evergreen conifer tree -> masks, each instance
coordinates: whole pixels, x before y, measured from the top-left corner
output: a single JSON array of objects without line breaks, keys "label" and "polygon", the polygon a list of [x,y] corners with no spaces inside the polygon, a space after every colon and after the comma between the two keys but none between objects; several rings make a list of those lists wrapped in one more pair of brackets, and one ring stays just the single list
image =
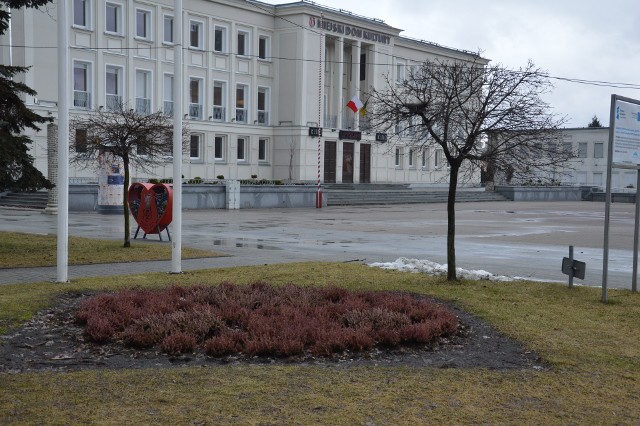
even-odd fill
[{"label": "evergreen conifer tree", "polygon": [[[27,71],[29,67],[12,66],[0,63],[0,190],[15,190],[32,191],[42,188],[51,189],[53,186],[33,164],[33,158],[29,153],[29,146],[33,141],[27,136],[21,133],[26,129],[40,130],[39,125],[50,122],[50,118],[41,116],[29,109],[22,98],[23,95],[35,96],[36,92],[26,85],[16,80],[16,76]],[[0,30],[0,34],[4,34],[9,28],[10,16],[10,10],[23,7],[40,7],[51,0],[0,0]]]}]

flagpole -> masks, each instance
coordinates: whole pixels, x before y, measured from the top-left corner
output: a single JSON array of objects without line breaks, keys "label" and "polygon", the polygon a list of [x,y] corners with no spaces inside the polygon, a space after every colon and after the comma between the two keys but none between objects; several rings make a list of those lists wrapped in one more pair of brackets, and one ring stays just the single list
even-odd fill
[{"label": "flagpole", "polygon": [[[317,124],[320,130],[318,133],[317,160],[317,185],[316,204],[316,208],[322,208],[323,201],[322,200],[321,175],[321,137],[322,133],[321,131],[322,127],[321,122],[322,98],[322,85],[323,63],[323,34],[320,32],[319,45],[319,60],[318,65],[319,69],[318,92],[318,122]],[[321,14],[322,20],[325,17]]]},{"label": "flagpole", "polygon": [[69,157],[69,93],[68,86],[69,82],[68,69],[69,34],[67,7],[67,0],[58,0],[58,101],[58,174],[57,183],[58,196],[57,229],[57,276],[56,281],[62,283],[68,281],[68,219]]},{"label": "flagpole", "polygon": [[173,129],[173,203],[172,207],[173,227],[171,273],[181,273],[182,221],[182,145],[183,119],[182,115],[183,107],[183,83],[182,79],[183,73],[183,0],[175,0],[175,15],[174,19],[175,25],[174,66],[174,84]]}]

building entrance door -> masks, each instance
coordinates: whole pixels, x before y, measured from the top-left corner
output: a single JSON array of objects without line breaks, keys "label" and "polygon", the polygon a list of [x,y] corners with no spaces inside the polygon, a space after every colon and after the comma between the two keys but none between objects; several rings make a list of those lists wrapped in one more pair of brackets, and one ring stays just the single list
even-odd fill
[{"label": "building entrance door", "polygon": [[324,148],[324,183],[336,183],[336,167],[337,163],[336,148],[336,141],[325,141]]},{"label": "building entrance door", "polygon": [[343,158],[342,181],[344,183],[353,183],[353,179],[354,175],[353,171],[354,167],[354,143],[350,142],[343,142]]},{"label": "building entrance door", "polygon": [[371,144],[360,144],[360,160],[359,183],[370,183],[371,179]]}]

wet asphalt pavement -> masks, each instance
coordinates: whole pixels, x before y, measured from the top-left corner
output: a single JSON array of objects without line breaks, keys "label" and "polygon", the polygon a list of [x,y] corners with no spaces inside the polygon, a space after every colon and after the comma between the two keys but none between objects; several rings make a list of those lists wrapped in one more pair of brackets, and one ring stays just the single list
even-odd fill
[{"label": "wet asphalt pavement", "polygon": [[[352,261],[365,263],[394,261],[399,257],[425,259],[446,264],[446,237],[447,221],[445,204],[416,204],[361,207],[326,207],[322,209],[191,210],[183,212],[182,244],[224,253],[230,256],[181,262],[183,270],[194,269],[307,261]],[[560,272],[562,258],[568,255],[568,245],[575,245],[575,258],[588,263],[585,281],[575,280],[577,284],[602,286],[602,253],[605,203],[585,202],[484,202],[457,204],[456,237],[457,266],[466,269],[482,269],[496,274],[566,282],[566,276]],[[612,203],[608,288],[631,288],[634,218],[635,208],[632,204]],[[124,218],[120,215],[106,215],[95,213],[70,213],[69,218],[69,235],[109,239],[123,239]],[[34,233],[56,233],[57,217],[32,210],[0,208],[0,230]],[[70,266],[69,278],[143,272],[151,270],[170,272],[170,262],[146,262],[132,264]],[[56,268],[0,269],[0,283],[56,280]],[[157,234],[146,238],[155,244],[171,244],[158,241]],[[135,223],[132,219],[132,236],[135,231]]]}]

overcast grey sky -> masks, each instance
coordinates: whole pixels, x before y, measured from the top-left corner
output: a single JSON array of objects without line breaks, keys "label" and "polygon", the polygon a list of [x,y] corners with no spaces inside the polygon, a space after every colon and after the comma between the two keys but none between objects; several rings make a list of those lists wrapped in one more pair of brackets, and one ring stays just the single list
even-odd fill
[{"label": "overcast grey sky", "polygon": [[[529,59],[552,76],[573,79],[635,84],[638,89],[604,87],[552,80],[555,88],[547,100],[555,112],[568,118],[567,127],[585,127],[596,114],[603,125],[608,125],[611,93],[640,100],[640,0],[619,0],[612,2],[589,0],[385,0],[320,0],[315,3],[346,10],[369,17],[383,19],[387,24],[404,30],[402,35],[464,50],[479,51],[494,63],[515,69],[524,66]],[[262,0],[273,4],[288,3],[294,1]]]}]

